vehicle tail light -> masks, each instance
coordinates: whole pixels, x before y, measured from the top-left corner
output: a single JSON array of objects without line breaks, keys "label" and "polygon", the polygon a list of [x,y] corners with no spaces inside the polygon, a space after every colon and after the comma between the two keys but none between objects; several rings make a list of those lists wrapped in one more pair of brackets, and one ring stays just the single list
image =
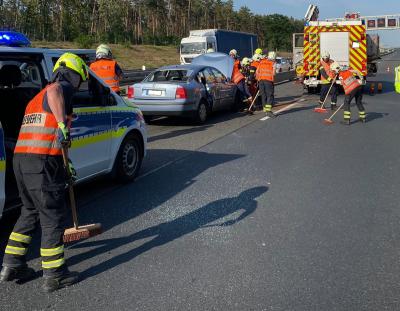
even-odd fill
[{"label": "vehicle tail light", "polygon": [[364,60],[362,63],[362,71],[366,71],[367,69],[367,64]]},{"label": "vehicle tail light", "polygon": [[306,61],[304,61],[304,71],[306,71],[306,73],[309,69],[309,63]]},{"label": "vehicle tail light", "polygon": [[134,88],[133,86],[129,86],[128,89],[127,95],[128,99],[133,99],[134,97]]},{"label": "vehicle tail light", "polygon": [[181,86],[178,86],[176,90],[176,99],[187,99],[187,93],[185,88]]}]

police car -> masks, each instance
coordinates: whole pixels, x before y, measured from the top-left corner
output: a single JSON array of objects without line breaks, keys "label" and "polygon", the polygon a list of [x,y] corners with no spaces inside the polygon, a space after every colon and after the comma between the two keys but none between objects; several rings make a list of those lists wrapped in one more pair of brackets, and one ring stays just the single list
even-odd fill
[{"label": "police car", "polygon": [[[134,179],[140,169],[142,160],[146,153],[147,136],[143,116],[139,109],[124,101],[124,99],[115,93],[102,81],[93,72],[89,71],[90,79],[83,83],[73,98],[73,116],[71,132],[72,144],[70,151],[70,157],[77,172],[78,183],[103,174],[108,174],[122,181],[130,181]],[[0,218],[3,212],[19,205],[18,192],[13,172],[12,163],[13,153],[26,106],[31,99],[51,80],[53,66],[57,60],[66,50],[60,50],[29,48],[30,43],[28,39],[20,33],[0,31],[0,205]],[[93,51],[84,50],[70,51],[87,60],[94,56]]]}]

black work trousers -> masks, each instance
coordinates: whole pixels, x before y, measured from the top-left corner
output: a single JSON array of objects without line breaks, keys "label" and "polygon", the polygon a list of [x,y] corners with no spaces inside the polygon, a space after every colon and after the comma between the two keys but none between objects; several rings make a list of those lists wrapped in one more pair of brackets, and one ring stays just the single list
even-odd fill
[{"label": "black work trousers", "polygon": [[[322,104],[324,101],[326,97],[331,86],[330,82],[329,84],[321,84],[320,100],[320,104]],[[338,90],[336,83],[332,86],[331,92],[330,90],[331,96],[331,104],[337,104]]]},{"label": "black work trousers", "polygon": [[262,102],[264,109],[267,107],[268,111],[271,111],[274,101],[274,84],[272,81],[264,80],[260,80],[259,82],[259,86],[260,94]]},{"label": "black work trousers", "polygon": [[344,111],[346,111],[350,112],[350,108],[351,102],[355,97],[356,104],[358,108],[359,111],[365,111],[364,107],[362,103],[363,91],[363,86],[360,85],[360,86],[355,89],[349,94],[345,96],[344,103]]},{"label": "black work trousers", "polygon": [[62,158],[61,156],[52,156],[28,154],[15,154],[13,164],[16,179],[20,196],[22,201],[21,214],[10,236],[3,261],[3,266],[17,267],[26,265],[26,261],[25,257],[32,236],[40,224],[42,234],[41,241],[41,251],[43,271],[44,275],[56,276],[62,274],[65,270],[64,248],[62,238],[68,215],[68,211],[65,199],[66,176]]}]

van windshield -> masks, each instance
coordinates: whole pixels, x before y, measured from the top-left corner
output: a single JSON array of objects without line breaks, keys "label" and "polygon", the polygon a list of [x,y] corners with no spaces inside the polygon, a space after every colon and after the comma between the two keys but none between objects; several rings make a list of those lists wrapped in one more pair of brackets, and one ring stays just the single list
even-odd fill
[{"label": "van windshield", "polygon": [[193,70],[179,70],[173,69],[175,70],[158,70],[150,74],[146,80],[144,81],[151,82],[171,82],[173,81],[186,82],[192,74]]},{"label": "van windshield", "polygon": [[206,50],[206,43],[204,42],[194,42],[190,43],[185,43],[181,44],[181,53],[184,54],[200,54],[205,52]]}]

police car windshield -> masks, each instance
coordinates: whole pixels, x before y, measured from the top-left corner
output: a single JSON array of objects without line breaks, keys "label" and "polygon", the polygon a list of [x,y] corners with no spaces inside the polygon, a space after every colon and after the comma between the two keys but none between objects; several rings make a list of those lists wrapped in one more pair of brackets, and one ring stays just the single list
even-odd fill
[{"label": "police car windshield", "polygon": [[149,75],[149,76],[146,80],[146,82],[172,82],[176,81],[181,82],[186,82],[192,74],[193,70],[158,70]]}]

